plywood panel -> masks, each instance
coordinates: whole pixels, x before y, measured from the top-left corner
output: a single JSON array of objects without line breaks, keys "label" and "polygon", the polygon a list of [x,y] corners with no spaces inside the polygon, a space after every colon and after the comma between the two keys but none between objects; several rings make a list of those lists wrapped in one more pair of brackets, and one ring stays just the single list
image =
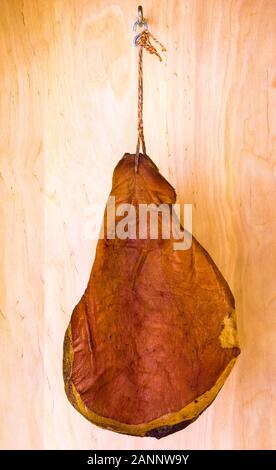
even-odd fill
[{"label": "plywood panel", "polygon": [[132,45],[132,25],[135,19],[137,3],[130,0],[25,0],[2,0],[0,23],[0,78],[1,82],[0,177],[1,210],[0,251],[0,350],[2,365],[0,400],[0,448],[182,449],[237,449],[272,448],[275,443],[275,347],[276,271],[275,98],[276,76],[274,58],[276,22],[276,2],[272,0],[179,0],[143,1],[143,7],[152,31],[167,47],[168,53],[161,65],[155,57],[145,54],[145,131],[148,153],[177,190],[179,201],[193,203],[193,232],[213,258],[230,284],[236,299],[242,353],[234,370],[215,402],[197,421],[185,430],[159,441],[122,436],[96,428],[79,415],[66,401],[61,372],[63,335],[72,310],[86,286],[97,243],[89,237],[95,202],[104,204],[110,188],[113,167],[126,151],[133,152],[136,144],[136,91],[137,51]]}]

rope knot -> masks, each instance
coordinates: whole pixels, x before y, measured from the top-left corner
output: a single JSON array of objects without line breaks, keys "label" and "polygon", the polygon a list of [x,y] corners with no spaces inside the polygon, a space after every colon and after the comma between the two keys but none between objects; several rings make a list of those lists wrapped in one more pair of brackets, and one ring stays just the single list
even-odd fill
[{"label": "rope knot", "polygon": [[143,30],[143,32],[137,36],[136,40],[135,42],[137,46],[144,47],[150,54],[154,54],[158,57],[161,62],[162,58],[155,47],[151,44],[150,40],[150,36],[161,48],[162,52],[166,52],[166,50],[164,46],[147,30]]}]

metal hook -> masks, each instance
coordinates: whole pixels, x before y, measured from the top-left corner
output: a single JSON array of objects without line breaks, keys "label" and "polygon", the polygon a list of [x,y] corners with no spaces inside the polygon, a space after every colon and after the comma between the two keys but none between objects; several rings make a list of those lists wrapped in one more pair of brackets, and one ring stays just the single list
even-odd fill
[{"label": "metal hook", "polygon": [[143,22],[143,9],[141,5],[139,6],[138,7],[138,23],[140,27],[142,26]]},{"label": "metal hook", "polygon": [[148,29],[148,25],[146,21],[143,16],[143,9],[141,5],[139,5],[138,8],[138,18],[135,22],[133,26],[133,31],[135,32],[137,30],[137,26],[142,27],[147,30]]}]

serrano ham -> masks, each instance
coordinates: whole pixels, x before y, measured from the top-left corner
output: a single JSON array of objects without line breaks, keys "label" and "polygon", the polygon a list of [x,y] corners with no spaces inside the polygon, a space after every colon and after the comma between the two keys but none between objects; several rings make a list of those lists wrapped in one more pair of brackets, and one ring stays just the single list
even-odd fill
[{"label": "serrano ham", "polygon": [[[109,236],[104,229],[104,237],[98,240],[95,259],[87,287],[82,297],[74,309],[65,335],[64,346],[64,380],[67,397],[74,407],[91,422],[101,427],[126,434],[159,438],[184,428],[196,419],[213,401],[229,374],[240,351],[238,346],[233,296],[226,281],[204,248],[193,237],[190,248],[185,250],[175,249],[176,240],[171,230],[167,239],[151,238],[147,229],[145,237],[119,237],[116,231]],[[122,204],[131,204],[135,209],[141,204],[168,205],[170,220],[173,224],[172,206],[176,200],[176,193],[147,155],[139,154],[139,170],[135,172],[135,154],[125,154],[114,170],[111,194],[115,202],[115,210]],[[128,220],[139,234],[139,216]],[[158,229],[162,224],[162,216],[158,214]],[[106,209],[104,219],[106,229],[108,209]],[[114,223],[120,219],[116,213]]]}]

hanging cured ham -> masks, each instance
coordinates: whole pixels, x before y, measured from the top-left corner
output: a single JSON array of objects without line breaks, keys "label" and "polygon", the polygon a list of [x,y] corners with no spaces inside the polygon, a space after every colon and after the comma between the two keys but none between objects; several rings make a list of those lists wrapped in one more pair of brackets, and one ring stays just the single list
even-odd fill
[{"label": "hanging cured ham", "polygon": [[[65,335],[63,369],[66,394],[73,406],[91,422],[101,427],[122,433],[160,438],[184,428],[196,419],[213,401],[229,374],[240,351],[238,346],[233,296],[226,281],[204,248],[188,233],[184,234],[192,242],[180,250],[178,232],[175,228],[180,225],[174,210],[176,194],[174,189],[159,172],[157,167],[147,155],[143,130],[143,93],[142,58],[143,48],[162,59],[150,42],[150,38],[166,50],[149,32],[140,11],[140,22],[146,29],[134,39],[139,49],[138,76],[138,140],[135,154],[125,154],[114,169],[111,193],[104,215],[103,237],[98,240],[96,255],[87,288],[74,310]],[[140,217],[140,208],[151,207],[156,221],[152,223],[155,233],[152,237],[151,224]],[[164,237],[164,218],[169,228]],[[122,218],[125,210],[129,211],[127,219]],[[110,199],[114,207],[110,211]],[[138,153],[141,144],[143,153]],[[128,228],[125,234],[124,223]]]},{"label": "hanging cured ham", "polygon": [[[67,396],[75,408],[92,422],[107,429],[135,435],[161,437],[187,426],[213,401],[232,368],[239,353],[234,312],[234,299],[226,282],[209,255],[194,238],[189,250],[174,250],[176,241],[171,233],[170,239],[123,239],[116,237],[99,239],[92,271],[85,293],[75,308],[65,337],[64,348],[64,379]],[[115,209],[119,204],[128,203],[136,207],[140,204],[166,204],[170,207],[175,203],[176,195],[172,186],[168,183],[148,156],[139,154],[139,169],[135,173],[135,155],[127,154],[119,162],[114,171],[111,196],[115,197]],[[161,230],[162,219],[160,214],[157,224]],[[135,230],[140,231],[138,219]]]}]

